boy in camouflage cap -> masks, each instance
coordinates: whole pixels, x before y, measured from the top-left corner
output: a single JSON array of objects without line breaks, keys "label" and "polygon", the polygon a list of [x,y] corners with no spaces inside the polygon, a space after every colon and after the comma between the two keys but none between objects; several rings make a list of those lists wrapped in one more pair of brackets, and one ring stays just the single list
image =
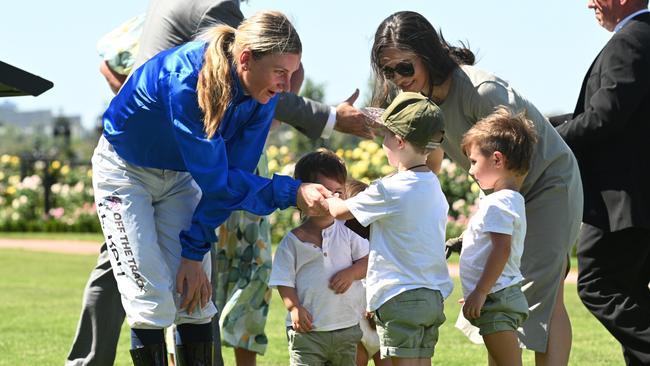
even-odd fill
[{"label": "boy in camouflage cap", "polygon": [[[444,322],[443,301],[451,293],[453,286],[446,265],[444,247],[448,205],[437,178],[426,164],[428,154],[439,146],[444,134],[444,126],[442,112],[432,101],[418,93],[403,92],[394,100],[381,117],[384,128],[383,148],[391,165],[397,168],[396,173],[372,183],[366,190],[347,200],[336,198],[328,199],[330,214],[338,219],[356,218],[363,227],[373,224],[370,228],[370,252],[366,282],[368,310],[373,312],[380,340],[381,358],[431,360],[438,337],[438,328]],[[413,305],[406,308],[402,305],[405,301]]]},{"label": "boy in camouflage cap", "polygon": [[444,135],[444,123],[442,113],[439,107],[428,98],[419,93],[409,92],[401,92],[394,100],[381,116],[381,122],[386,129],[404,139],[423,152],[424,149],[429,150],[433,150],[439,147]]}]

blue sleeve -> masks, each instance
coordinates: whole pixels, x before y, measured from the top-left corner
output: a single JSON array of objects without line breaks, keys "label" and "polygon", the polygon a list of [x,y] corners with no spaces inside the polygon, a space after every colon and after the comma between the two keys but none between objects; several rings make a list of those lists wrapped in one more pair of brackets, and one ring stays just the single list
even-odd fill
[{"label": "blue sleeve", "polygon": [[[181,232],[182,257],[194,260],[202,260],[204,254],[210,250],[211,244],[217,240],[215,232],[216,227],[225,221],[233,210],[243,210],[259,215],[266,215],[278,208],[283,209],[296,204],[296,195],[300,182],[289,177],[276,175],[271,179],[263,178],[252,173],[258,162],[266,139],[273,108],[265,115],[261,113],[249,120],[243,133],[233,136],[227,144],[217,132],[210,140],[205,136],[202,114],[198,108],[194,85],[182,82],[177,75],[170,75],[167,104],[169,116],[173,126],[174,134],[186,168],[202,191],[202,197],[195,210],[190,229]],[[229,146],[237,147],[230,151],[238,162],[229,161],[227,150]]]}]

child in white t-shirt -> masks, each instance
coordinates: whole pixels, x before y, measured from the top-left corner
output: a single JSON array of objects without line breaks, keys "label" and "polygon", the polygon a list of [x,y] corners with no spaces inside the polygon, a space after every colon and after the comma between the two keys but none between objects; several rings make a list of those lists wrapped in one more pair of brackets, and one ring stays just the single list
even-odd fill
[{"label": "child in white t-shirt", "polygon": [[[357,345],[363,336],[359,324],[363,307],[359,302],[364,293],[360,280],[366,276],[368,253],[368,242],[346,227],[344,221],[339,221],[328,215],[321,217],[310,216],[299,226],[286,235],[277,248],[273,262],[269,286],[277,288],[289,313],[286,320],[291,365],[319,365],[323,364],[354,365]],[[323,149],[309,154],[299,160],[295,168],[295,178],[305,182],[320,183],[335,195],[344,197],[347,174],[343,161],[332,152]]]},{"label": "child in white t-shirt", "polygon": [[381,117],[384,128],[383,148],[391,165],[397,168],[397,173],[372,183],[367,189],[355,196],[344,201],[337,198],[328,199],[330,214],[339,219],[356,218],[362,226],[370,226],[370,252],[366,285],[367,304],[368,310],[373,312],[380,340],[380,350],[382,358],[390,357],[394,365],[403,362],[430,363],[438,337],[438,328],[444,322],[443,301],[454,288],[446,266],[444,247],[448,205],[437,178],[426,164],[428,154],[438,147],[443,137],[443,123],[441,111],[432,101],[418,93],[403,92],[398,95]]},{"label": "child in white t-shirt", "polygon": [[[372,313],[366,311],[365,280],[361,280],[365,290],[360,298],[359,296],[359,307],[362,311],[362,316],[359,324],[363,334],[360,342],[357,346],[357,351],[356,366],[367,366],[371,358],[375,366],[392,366],[390,359],[381,359],[379,337],[376,330],[376,325],[372,317]],[[366,189],[369,186],[363,182],[349,178],[346,184],[346,191],[347,197],[353,197]],[[354,230],[363,237],[367,237],[369,232],[366,228],[363,227],[355,220],[346,221],[346,225]]]},{"label": "child in white t-shirt", "polygon": [[463,316],[479,329],[493,364],[502,365],[522,365],[521,356],[516,330],[528,317],[528,305],[520,284],[523,278],[520,269],[520,262],[523,251],[526,232],[526,220],[524,198],[518,191],[527,173],[536,139],[535,129],[522,115],[514,115],[504,107],[498,107],[496,111],[478,122],[463,136],[462,149],[471,161],[469,172],[484,190],[493,190],[480,201],[477,212],[471,218],[463,235],[463,243],[460,258],[460,274],[464,297]]}]

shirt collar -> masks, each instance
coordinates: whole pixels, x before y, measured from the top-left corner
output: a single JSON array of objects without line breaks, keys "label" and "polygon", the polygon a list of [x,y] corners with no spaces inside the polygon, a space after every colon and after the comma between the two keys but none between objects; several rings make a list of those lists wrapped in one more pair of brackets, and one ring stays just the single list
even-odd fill
[{"label": "shirt collar", "polygon": [[650,10],[648,9],[642,9],[640,10],[635,12],[629,15],[618,23],[615,28],[613,32],[617,32],[621,29],[633,18],[640,14],[650,12]]},{"label": "shirt collar", "polygon": [[237,67],[235,63],[231,61],[230,72],[230,76],[233,81],[232,85],[234,89],[231,91],[232,95],[232,103],[237,104],[242,102],[248,98],[249,100],[251,96],[246,94],[243,86],[237,72]]}]

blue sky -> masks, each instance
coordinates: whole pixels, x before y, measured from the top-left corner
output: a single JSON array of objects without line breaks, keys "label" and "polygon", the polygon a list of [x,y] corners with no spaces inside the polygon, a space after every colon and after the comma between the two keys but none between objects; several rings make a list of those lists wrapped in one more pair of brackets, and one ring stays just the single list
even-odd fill
[{"label": "blue sky", "polygon": [[[585,1],[559,0],[535,1],[521,0],[481,1],[458,0],[452,1],[422,0],[376,1],[356,0],[299,1],[295,0],[251,0],[241,6],[245,16],[266,9],[280,10],[288,15],[300,33],[303,44],[303,61],[307,77],[326,86],[326,101],[336,103],[347,98],[358,86],[363,95],[369,93],[367,82],[370,75],[369,55],[375,30],[381,21],[393,12],[412,9],[426,16],[449,42],[465,41],[477,55],[477,66],[504,78],[545,113],[573,111],[583,77],[593,59],[611,35],[597,24],[592,10],[587,9]],[[20,97],[5,99],[18,105],[19,110],[52,109],[56,113],[81,114],[84,125],[92,126],[105,108],[112,95],[98,70],[100,60],[95,47],[98,39],[123,21],[146,10],[147,0],[115,0],[108,2],[73,0],[51,1],[21,0],[3,2],[0,26],[0,60],[27,70],[54,82],[54,88],[38,97]]]}]

